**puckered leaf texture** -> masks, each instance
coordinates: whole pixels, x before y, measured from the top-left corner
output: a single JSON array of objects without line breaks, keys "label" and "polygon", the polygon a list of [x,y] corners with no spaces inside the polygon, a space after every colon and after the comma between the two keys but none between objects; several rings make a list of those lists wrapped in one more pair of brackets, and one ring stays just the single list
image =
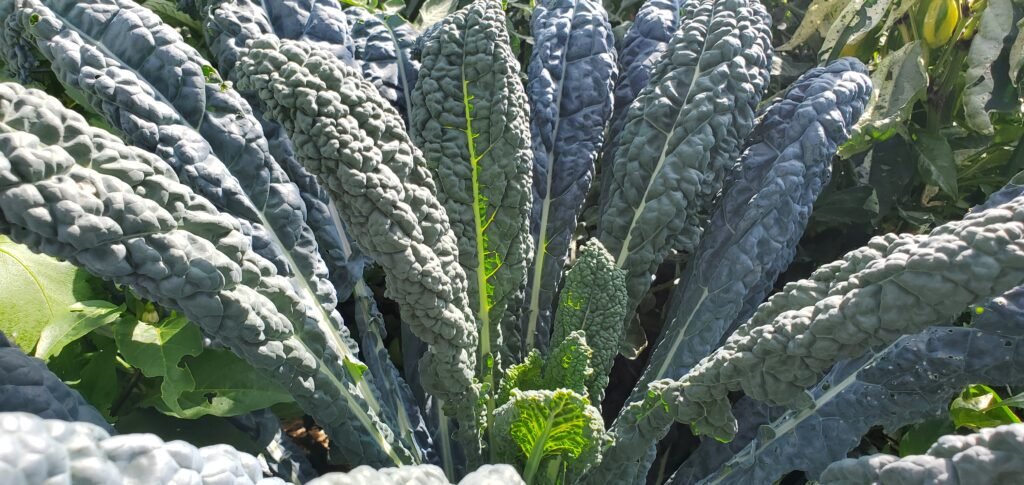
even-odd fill
[{"label": "puckered leaf texture", "polygon": [[795,256],[797,243],[807,225],[814,201],[830,179],[832,159],[838,148],[848,137],[870,98],[871,82],[865,66],[855,59],[849,57],[809,71],[796,81],[783,96],[765,111],[751,136],[747,138],[748,147],[728,177],[703,236],[670,300],[665,325],[648,367],[633,393],[632,401],[643,399],[648,382],[664,378],[677,379],[685,374],[701,359],[711,353],[734,328],[747,319],[770,292],[776,279]]},{"label": "puckered leaf texture", "polygon": [[0,412],[28,412],[45,419],[87,422],[103,428],[109,432],[114,431],[106,422],[98,410],[91,405],[76,391],[69,387],[47,368],[42,360],[24,354],[18,347],[13,345],[0,332]]},{"label": "puckered leaf texture", "polygon": [[616,136],[623,128],[629,107],[649,81],[653,68],[660,59],[673,35],[679,27],[681,0],[648,0],[641,6],[622,40],[617,61],[618,67],[618,78],[614,86],[614,109],[607,131],[608,138],[604,145],[602,161],[602,175],[600,182],[602,192],[607,191],[613,179],[609,173],[615,154]]},{"label": "puckered leaf texture", "polygon": [[536,254],[529,272],[527,296],[523,312],[523,339],[525,348],[547,349],[557,289],[576,227],[577,217],[593,177],[594,165],[604,140],[604,128],[612,108],[612,85],[616,74],[614,38],[603,7],[593,0],[546,0],[538,3],[531,20],[531,31],[535,39],[528,71],[527,91],[530,101],[531,135],[533,154],[533,207],[530,219],[530,229]]},{"label": "puckered leaf texture", "polygon": [[0,188],[0,231],[35,251],[64,259],[95,275],[128,286],[140,296],[179,311],[264,374],[278,382],[337,439],[339,448],[376,463],[402,463],[412,460],[372,410],[373,398],[362,380],[353,380],[342,362],[356,362],[353,357],[342,357],[319,330],[316,309],[304,304],[288,279],[278,275],[270,262],[256,254],[236,219],[218,211],[211,203],[180,183],[170,167],[154,155],[126,145],[109,133],[89,126],[84,119],[44,93],[9,82],[0,86],[0,156],[3,161]]},{"label": "puckered leaf texture", "polygon": [[890,344],[904,335],[919,332],[930,325],[941,323],[971,305],[983,303],[1023,283],[1024,275],[1024,196],[968,215],[964,219],[939,226],[927,235],[890,235],[873,238],[866,247],[851,252],[841,260],[822,267],[807,279],[787,284],[783,291],[772,297],[718,349],[678,381],[654,381],[644,402],[632,405],[625,413],[630,431],[616,437],[630,437],[637,432],[654,436],[674,419],[691,424],[698,433],[729,440],[736,431],[736,423],[730,412],[728,392],[741,389],[754,399],[799,410],[811,406],[814,399],[804,390],[819,381],[820,373],[840,359],[857,357],[870,348]]},{"label": "puckered leaf texture", "polygon": [[673,247],[692,253],[700,236],[701,219],[707,212],[712,198],[721,187],[725,172],[733,163],[754,123],[754,110],[767,86],[771,52],[770,17],[759,2],[744,0],[690,0],[684,6],[680,24],[687,27],[676,32],[665,50],[673,54],[662,57],[655,67],[648,84],[630,106],[623,129],[615,138],[618,145],[610,170],[601,176],[611,177],[607,192],[601,193],[600,240],[626,272],[631,314],[649,287],[653,273]]},{"label": "puckered leaf texture", "polygon": [[531,183],[532,175],[528,104],[519,76],[519,65],[510,46],[502,4],[496,0],[478,0],[444,19],[423,44],[419,76],[411,98],[410,131],[413,141],[420,147],[437,183],[437,194],[450,218],[452,230],[457,237],[459,262],[468,277],[470,303],[480,331],[480,375],[487,376],[486,362],[492,357],[507,362],[518,361],[520,350],[519,319],[533,247],[528,228],[532,194]]},{"label": "puckered leaf texture", "polygon": [[890,455],[877,454],[843,460],[832,465],[823,473],[820,483],[831,485],[871,485],[893,483],[912,485],[955,485],[965,483],[1014,483],[1024,476],[1024,424],[1011,424],[981,430],[971,435],[947,435],[942,437],[923,455],[913,455],[901,458]]},{"label": "puckered leaf texture", "polygon": [[419,151],[408,140],[399,115],[359,73],[330,54],[300,42],[281,40],[270,34],[253,41],[235,69],[239,89],[259,97],[267,117],[283,126],[296,146],[298,161],[319,177],[340,202],[336,207],[360,246],[384,268],[388,278],[387,295],[400,304],[404,322],[431,348],[421,361],[420,374],[425,389],[439,397],[468,433],[476,426],[475,408],[479,387],[473,380],[478,332],[466,296],[466,278],[457,262],[458,249],[446,215],[437,198],[434,182]]},{"label": "puckered leaf texture", "polygon": [[355,58],[365,78],[376,86],[381,95],[401,113],[404,119],[408,118],[409,101],[418,76],[420,64],[418,60],[412,58],[411,51],[418,36],[412,26],[402,20],[398,16],[386,17],[380,14],[374,15],[361,8],[354,8],[344,11],[352,32]]}]

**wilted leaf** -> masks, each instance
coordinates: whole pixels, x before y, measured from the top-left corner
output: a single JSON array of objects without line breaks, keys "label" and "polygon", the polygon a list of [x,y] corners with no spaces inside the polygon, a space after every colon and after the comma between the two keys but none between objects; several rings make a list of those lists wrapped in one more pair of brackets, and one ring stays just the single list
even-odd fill
[{"label": "wilted leaf", "polygon": [[842,9],[845,3],[845,0],[813,0],[813,2],[809,5],[799,26],[789,41],[776,49],[779,51],[784,51],[791,50],[799,46],[809,39],[813,34],[817,33],[823,36],[827,33],[831,19],[835,18]]},{"label": "wilted leaf", "polygon": [[919,41],[915,41],[884,57],[880,62],[872,76],[873,96],[864,114],[856,125],[850,138],[839,150],[840,157],[847,158],[871,148],[874,144],[887,139],[904,129],[904,124],[909,117],[915,103],[924,97],[928,83],[928,77],[923,58],[922,46]]}]

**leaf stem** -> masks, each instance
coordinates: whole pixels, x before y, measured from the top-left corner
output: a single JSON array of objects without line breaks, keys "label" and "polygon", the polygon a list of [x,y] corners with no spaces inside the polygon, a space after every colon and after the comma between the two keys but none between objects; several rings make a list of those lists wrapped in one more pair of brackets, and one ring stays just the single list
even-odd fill
[{"label": "leaf stem", "polygon": [[136,387],[141,380],[142,374],[140,368],[135,368],[125,390],[119,395],[117,399],[112,405],[110,409],[110,417],[116,417],[120,410]]}]

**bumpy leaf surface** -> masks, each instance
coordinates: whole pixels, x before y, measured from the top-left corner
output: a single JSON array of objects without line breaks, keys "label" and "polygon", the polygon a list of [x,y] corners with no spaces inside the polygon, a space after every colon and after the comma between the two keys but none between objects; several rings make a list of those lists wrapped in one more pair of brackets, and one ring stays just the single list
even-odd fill
[{"label": "bumpy leaf surface", "polygon": [[58,377],[50,371],[42,360],[24,354],[18,347],[13,345],[0,332],[0,412],[28,412],[46,419],[89,422],[110,432],[114,432],[98,411],[76,391],[70,388]]},{"label": "bumpy leaf surface", "polygon": [[721,187],[724,174],[739,153],[744,138],[754,126],[754,109],[767,85],[771,53],[770,19],[760,2],[744,0],[691,0],[683,6],[681,25],[665,50],[673,55],[661,57],[649,82],[629,109],[623,130],[617,134],[618,147],[608,176],[612,178],[607,192],[602,193],[600,240],[615,258],[618,266],[626,270],[631,313],[649,287],[653,273],[672,247],[691,253],[700,237],[701,215],[706,213],[712,197]]},{"label": "bumpy leaf surface", "polygon": [[1024,476],[1024,424],[1012,424],[983,429],[971,435],[949,435],[941,437],[924,455],[913,455],[901,458],[895,456],[878,454],[839,461],[829,467],[822,476],[820,483],[832,485],[918,484],[943,485],[954,485],[970,483],[987,483],[991,484],[1014,483]]},{"label": "bumpy leaf surface", "polygon": [[126,145],[108,133],[89,126],[83,118],[42,92],[11,83],[0,85],[0,230],[31,249],[70,261],[100,277],[131,287],[138,295],[183,313],[210,335],[287,389],[333,436],[342,450],[375,463],[400,463],[411,459],[400,446],[390,444],[391,434],[375,415],[365,388],[351,378],[342,361],[359,362],[338,354],[318,330],[316,309],[303,304],[289,280],[276,274],[274,266],[254,252],[235,218],[221,213],[210,203],[180,183],[171,168],[154,155]]},{"label": "bumpy leaf surface", "polygon": [[[429,440],[419,439],[414,431],[422,429],[422,419],[412,402],[403,398],[409,395],[408,387],[399,375],[389,358],[382,342],[385,334],[383,320],[373,300],[371,292],[361,278],[365,257],[355,244],[349,231],[343,222],[331,195],[301,163],[282,126],[265,118],[261,113],[263,127],[270,144],[271,151],[299,187],[319,244],[326,260],[332,262],[331,280],[335,283],[340,297],[354,296],[355,321],[365,362],[376,387],[380,390],[381,412],[393,429],[400,430],[407,443],[418,442],[412,449],[424,459],[430,451]],[[228,72],[233,79],[237,77],[235,67],[240,56],[246,52],[247,43],[260,36],[274,33],[269,10],[276,8],[267,2],[207,0],[198,9],[205,14],[203,21],[204,34],[221,68]],[[258,96],[248,93],[248,100],[256,106],[261,105]],[[330,12],[330,8],[319,5],[311,15],[319,11]],[[294,34],[295,29],[285,29],[279,26],[278,30]]]},{"label": "bumpy leaf surface", "polygon": [[294,41],[283,41],[269,34],[254,41],[236,67],[239,89],[254,93],[263,103],[267,116],[284,127],[295,145],[299,161],[324,181],[340,203],[336,207],[351,230],[357,243],[383,267],[388,277],[388,296],[400,304],[404,322],[432,348],[420,362],[423,387],[441,399],[467,432],[474,428],[476,399],[479,391],[474,379],[477,333],[466,295],[466,278],[457,262],[458,250],[444,210],[434,195],[435,185],[418,150],[410,143],[398,114],[355,69],[345,65],[328,53]]},{"label": "bumpy leaf surface", "polygon": [[[845,458],[872,426],[883,426],[889,431],[947,413],[950,400],[967,386],[976,382],[1015,386],[1024,381],[1024,358],[1018,350],[1024,345],[1024,321],[1019,315],[1013,322],[1018,326],[1018,336],[1007,336],[978,329],[958,327],[935,327],[916,335],[904,337],[879,352],[836,367],[814,390],[814,408],[802,411],[791,411],[761,430],[751,443],[709,479],[718,483],[742,484],[772,482],[792,470],[803,470],[811,478],[817,477],[831,462]],[[816,453],[805,453],[806,448],[814,449]]]},{"label": "bumpy leaf surface", "polygon": [[[384,468],[376,470],[366,466],[361,466],[347,473],[330,473],[312,481],[307,485],[363,485],[367,484],[384,485],[451,485],[439,467],[432,465],[418,465],[395,468]],[[519,474],[511,465],[484,465],[464,477],[457,485],[525,485]]]},{"label": "bumpy leaf surface", "polygon": [[458,260],[468,277],[470,302],[480,330],[480,357],[481,375],[487,375],[486,363],[491,356],[517,362],[520,349],[518,324],[533,247],[529,232],[532,175],[528,105],[519,76],[519,64],[510,47],[501,3],[496,0],[478,0],[447,18],[424,43],[419,76],[413,93],[410,117],[410,131],[414,141],[420,148],[438,184],[438,197],[443,203],[458,241]]},{"label": "bumpy leaf surface", "polygon": [[499,406],[507,402],[515,391],[568,389],[582,395],[588,395],[588,387],[593,381],[594,372],[591,366],[593,351],[587,344],[583,331],[574,331],[559,342],[546,358],[542,358],[536,349],[532,350],[523,362],[509,367],[500,384],[500,390],[497,400]]},{"label": "bumpy leaf surface", "polygon": [[135,145],[160,156],[173,167],[181,181],[225,211],[245,221],[243,228],[253,241],[255,251],[275,264],[278,274],[289,277],[303,302],[319,311],[314,325],[338,355],[353,356],[356,349],[335,309],[338,299],[327,275],[327,268],[317,251],[317,242],[305,220],[304,205],[298,190],[271,155],[261,127],[250,108],[237,92],[225,86],[205,59],[150,10],[126,0],[16,0],[5,22],[1,44],[28,43],[50,62],[51,69],[68,89],[82,94],[88,104]]},{"label": "bumpy leaf surface", "polygon": [[573,266],[566,272],[565,285],[560,294],[560,300],[554,322],[553,345],[557,347],[571,333],[583,331],[587,345],[591,348],[593,353],[590,364],[594,371],[587,384],[591,400],[596,406],[603,398],[609,379],[609,374],[621,344],[623,327],[622,322],[626,313],[627,298],[624,272],[615,267],[614,261],[597,240],[591,240],[582,246],[579,257]]},{"label": "bumpy leaf surface", "polygon": [[197,448],[183,441],[165,442],[154,434],[135,434],[111,436],[103,429],[88,423],[44,419],[27,413],[0,412],[0,474],[6,483],[21,485],[48,483],[85,483],[101,485],[113,485],[143,483],[186,483],[210,485],[228,483],[239,485],[271,485],[286,483],[276,478],[263,479],[258,458],[225,445],[215,445]]},{"label": "bumpy leaf surface", "polygon": [[603,7],[593,0],[546,0],[538,3],[531,20],[531,29],[535,42],[528,70],[527,92],[530,100],[533,159],[533,207],[530,219],[530,229],[536,254],[528,275],[527,299],[523,314],[523,339],[525,348],[547,349],[557,288],[576,226],[577,216],[588,190],[594,171],[594,164],[604,140],[604,128],[612,108],[612,85],[616,74],[614,38]]},{"label": "bumpy leaf surface", "polygon": [[265,9],[276,35],[284,39],[301,40],[324,50],[331,52],[334,56],[348,64],[354,66],[354,45],[346,14],[341,7],[341,3],[335,0],[260,0],[259,4]]},{"label": "bumpy leaf surface", "polygon": [[659,437],[672,419],[691,424],[698,433],[729,440],[736,430],[736,423],[730,412],[728,392],[742,389],[747,395],[768,403],[802,409],[814,402],[804,390],[818,381],[821,372],[840,359],[855,357],[867,349],[891,343],[903,335],[915,333],[943,321],[972,304],[978,304],[1020,285],[1024,276],[1024,196],[967,216],[963,220],[943,224],[927,235],[881,236],[872,239],[868,246],[847,254],[843,260],[821,267],[810,278],[788,284],[782,292],[772,297],[718,349],[679,381],[664,380],[652,382],[646,401],[629,406],[615,427],[620,444]]},{"label": "bumpy leaf surface", "polygon": [[[591,406],[584,396],[566,389],[552,390],[513,391],[509,401],[495,411],[495,453],[502,461],[526,464],[524,475],[529,480],[537,470],[538,465],[543,470],[545,459],[553,457],[580,471],[600,461],[600,452],[604,438],[604,425],[599,412]],[[533,469],[529,466],[534,461]]]},{"label": "bumpy leaf surface", "polygon": [[633,393],[632,401],[643,399],[649,382],[664,378],[679,379],[704,357],[711,353],[734,327],[748,318],[769,293],[776,279],[795,256],[797,243],[807,224],[814,201],[827,183],[831,173],[831,163],[839,145],[846,140],[870,97],[871,83],[865,67],[857,59],[849,58],[807,72],[793,84],[785,95],[766,110],[748,141],[748,147],[729,176],[701,241],[670,301],[667,320],[648,367]]},{"label": "bumpy leaf surface", "polygon": [[401,113],[404,119],[408,118],[409,101],[418,76],[419,62],[411,57],[411,50],[417,39],[417,33],[410,25],[396,16],[385,18],[380,14],[374,15],[361,8],[352,8],[345,11],[352,35],[354,44],[354,55],[365,79],[373,83],[384,98]]},{"label": "bumpy leaf surface", "polygon": [[609,189],[612,178],[610,172],[615,154],[616,136],[623,128],[629,107],[649,81],[653,68],[660,59],[673,35],[679,27],[680,11],[683,0],[648,0],[641,6],[621,42],[618,59],[618,78],[614,86],[614,110],[607,130],[608,136],[603,149],[601,187],[602,193]]}]

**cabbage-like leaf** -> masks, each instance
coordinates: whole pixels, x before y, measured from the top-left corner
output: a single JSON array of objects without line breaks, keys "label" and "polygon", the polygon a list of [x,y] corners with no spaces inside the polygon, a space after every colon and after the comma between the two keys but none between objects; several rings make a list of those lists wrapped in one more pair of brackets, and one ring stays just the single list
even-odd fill
[{"label": "cabbage-like leaf", "polygon": [[518,324],[533,247],[529,232],[532,175],[528,104],[519,76],[519,64],[510,47],[502,4],[497,0],[478,0],[444,20],[423,45],[420,73],[412,96],[410,131],[413,141],[420,147],[437,183],[437,196],[443,203],[458,241],[458,260],[468,277],[470,302],[480,333],[479,374],[486,382],[495,371],[488,362],[517,362],[521,348]]},{"label": "cabbage-like leaf", "polygon": [[978,304],[1020,285],[1024,278],[1024,226],[1019,220],[1024,212],[1024,196],[968,215],[962,220],[941,225],[926,235],[890,235],[873,238],[868,245],[814,272],[810,278],[787,284],[783,291],[773,296],[717,350],[680,380],[653,381],[643,402],[628,405],[613,428],[616,443],[613,461],[628,462],[639,456],[636,449],[663,435],[673,420],[690,424],[697,433],[728,441],[738,429],[730,410],[728,392],[742,389],[748,396],[775,405],[784,405],[800,410],[814,402],[805,389],[819,381],[820,373],[840,359],[856,357],[872,347],[890,344],[905,334],[912,334],[943,321],[972,304]]},{"label": "cabbage-like leaf", "polygon": [[[355,358],[356,347],[336,310],[337,296],[318,251],[315,237],[305,221],[304,205],[298,190],[270,154],[268,143],[248,104],[237,93],[222,83],[211,66],[171,28],[146,8],[125,0],[16,0],[4,25],[3,43],[28,43],[50,62],[51,69],[71,92],[79,92],[87,103],[135,145],[160,156],[173,167],[181,181],[224,211],[243,220],[256,252],[274,264],[278,274],[290,278],[298,296],[318,313],[317,318],[305,331],[318,334],[341,360]],[[366,398],[373,399],[374,392],[364,383]]]},{"label": "cabbage-like leaf", "polygon": [[684,6],[680,27],[666,49],[674,53],[658,62],[648,84],[629,108],[623,130],[617,136],[618,148],[607,176],[611,177],[610,186],[601,199],[600,240],[616,260],[617,266],[627,271],[630,316],[649,287],[653,273],[673,247],[692,253],[700,236],[701,217],[720,188],[725,171],[732,165],[745,137],[754,126],[754,110],[767,85],[771,51],[770,19],[760,2],[744,0],[689,0]]},{"label": "cabbage-like leaf", "polygon": [[0,186],[0,232],[36,251],[70,261],[95,275],[129,287],[140,296],[180,312],[259,371],[284,387],[333,436],[332,443],[352,456],[378,464],[411,462],[412,458],[375,413],[366,386],[345,368],[361,365],[354,357],[342,356],[317,329],[317,309],[303,303],[289,279],[276,274],[274,265],[253,251],[250,240],[241,232],[238,220],[217,210],[211,203],[180,183],[171,168],[155,155],[127,146],[109,133],[89,126],[84,119],[44,93],[10,83],[0,85],[0,157],[6,161]]},{"label": "cabbage-like leaf", "polygon": [[545,359],[535,348],[522,363],[510,366],[500,384],[500,391],[496,402],[499,406],[505,404],[515,391],[568,389],[582,395],[588,395],[588,387],[593,381],[594,370],[590,367],[593,353],[587,344],[584,331],[574,331],[561,341]]},{"label": "cabbage-like leaf", "polygon": [[335,0],[260,0],[259,4],[265,9],[275,34],[284,39],[301,40],[331,53],[337,58],[350,65],[355,67],[354,56],[355,47],[346,14],[341,7],[341,3]]},{"label": "cabbage-like leaf", "polygon": [[561,476],[565,467],[577,474],[599,461],[604,438],[603,421],[598,411],[592,407],[584,396],[566,389],[553,390],[512,391],[509,402],[495,410],[495,425],[494,442],[496,457],[501,461],[519,464],[523,470],[523,477],[527,483],[534,483],[535,478],[544,483],[553,482],[552,478]]},{"label": "cabbage-like leaf", "polygon": [[[399,429],[407,443],[418,443],[413,448],[423,462],[430,459],[431,447],[422,417],[409,397],[412,393],[391,361],[383,344],[385,332],[383,319],[376,306],[370,290],[361,277],[365,257],[355,244],[354,237],[344,223],[338,207],[331,195],[301,163],[282,126],[264,117],[263,126],[271,142],[271,148],[303,190],[303,196],[309,210],[320,224],[316,226],[317,238],[329,259],[338,263],[343,271],[332,271],[332,280],[338,281],[339,294],[354,296],[355,321],[367,369],[381,393],[381,412],[394,429]],[[235,68],[240,57],[245,55],[248,43],[263,35],[273,35],[268,9],[273,8],[266,2],[258,4],[247,0],[224,2],[220,0],[207,0],[201,10],[207,15],[203,20],[204,32],[221,67],[229,70],[232,78],[237,79],[239,74]],[[258,106],[262,103],[254,92],[248,92],[249,100]],[[315,11],[329,12],[331,8],[322,6]]]},{"label": "cabbage-like leaf", "polygon": [[[880,425],[892,430],[933,417],[947,414],[950,400],[967,386],[976,382],[1015,386],[1024,382],[1024,356],[1018,351],[1024,344],[1024,331],[1010,337],[979,329],[957,327],[934,327],[916,335],[904,337],[879,352],[836,366],[814,390],[814,407],[803,411],[792,411],[760,429],[755,439],[708,479],[717,483],[743,484],[772,482],[793,470],[803,470],[813,479],[832,462],[846,457],[871,427]],[[1013,321],[1020,328],[1024,320],[1018,315]],[[816,453],[805,453],[806,447],[814,449]]]},{"label": "cabbage-like leaf", "polygon": [[530,231],[536,253],[528,275],[527,298],[523,313],[523,340],[525,348],[547,350],[557,288],[577,223],[577,216],[588,190],[594,171],[594,164],[604,140],[604,128],[612,108],[612,84],[616,74],[614,39],[603,7],[595,0],[543,0],[536,5],[531,22],[531,30],[535,40],[528,71],[527,91],[530,101],[533,160],[533,207],[530,219]]},{"label": "cabbage-like leaf", "polygon": [[840,145],[846,140],[870,98],[871,83],[864,65],[854,58],[847,58],[810,70],[794,83],[785,94],[764,112],[757,127],[747,141],[748,147],[730,174],[703,236],[670,301],[665,324],[647,369],[633,392],[632,401],[643,399],[648,383],[658,379],[682,377],[701,359],[710,354],[733,329],[748,318],[769,293],[776,279],[795,256],[797,243],[808,223],[813,203],[830,178],[832,159]]}]

